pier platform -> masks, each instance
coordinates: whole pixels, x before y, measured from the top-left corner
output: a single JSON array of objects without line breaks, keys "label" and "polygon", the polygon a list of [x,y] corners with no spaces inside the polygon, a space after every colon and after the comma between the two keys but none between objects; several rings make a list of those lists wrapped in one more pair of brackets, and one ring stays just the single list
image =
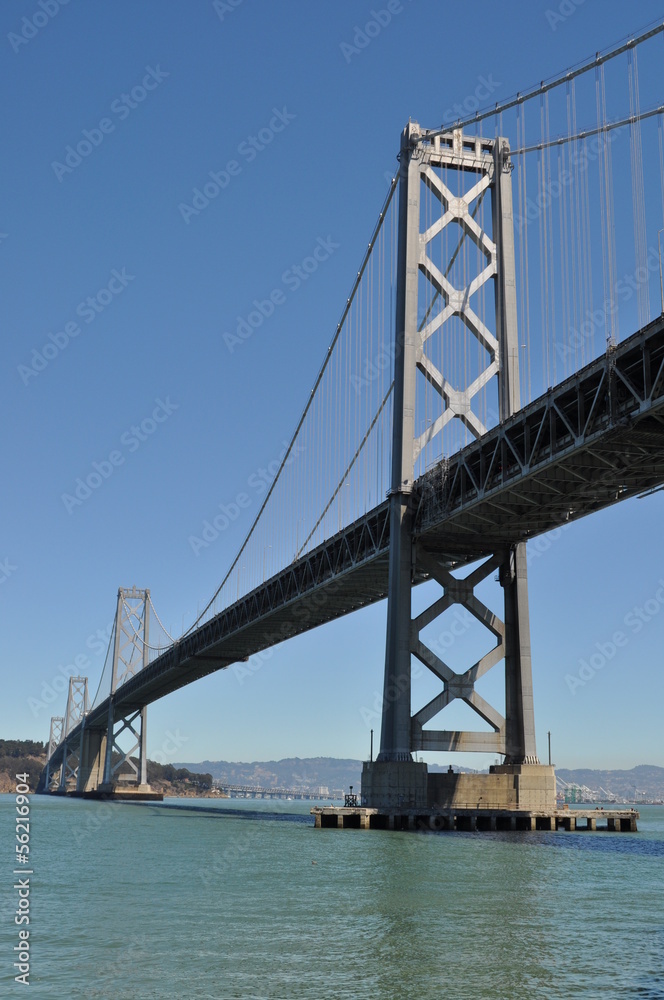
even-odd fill
[{"label": "pier platform", "polygon": [[632,809],[620,810],[597,809],[593,807],[570,810],[562,809],[540,811],[458,808],[432,811],[417,809],[388,810],[359,806],[341,807],[317,806],[311,809],[316,828],[411,831],[431,832],[440,831],[541,831],[637,832],[639,813]]}]

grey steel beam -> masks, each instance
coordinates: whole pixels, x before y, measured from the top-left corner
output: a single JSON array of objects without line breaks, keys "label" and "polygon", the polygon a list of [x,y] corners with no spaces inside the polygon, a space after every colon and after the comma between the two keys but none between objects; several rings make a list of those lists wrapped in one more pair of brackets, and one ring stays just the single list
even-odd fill
[{"label": "grey steel beam", "polygon": [[505,764],[538,763],[535,734],[529,613],[527,581],[526,545],[522,542],[512,547],[507,558],[501,568],[501,583],[504,589],[505,609],[505,716],[506,720],[505,741]]},{"label": "grey steel beam", "polygon": [[412,539],[410,500],[413,484],[414,459],[413,455],[419,262],[420,196],[420,166],[411,138],[419,132],[417,125],[409,124],[402,133],[400,158],[398,259],[396,300],[394,406],[390,503],[390,533],[388,599],[383,708],[379,760],[410,761],[411,664],[410,659],[410,642]]},{"label": "grey steel beam", "polygon": [[47,763],[38,786],[46,792],[50,792],[55,791],[59,780],[58,772],[62,765],[58,763],[56,755],[58,748],[61,744],[63,739],[65,722],[64,717],[51,717],[50,725],[49,740],[47,752]]},{"label": "grey steel beam", "polygon": [[[519,542],[508,551],[501,569],[501,580],[504,590],[505,612],[505,669],[506,763],[538,763],[536,748],[532,676],[526,549],[525,542]],[[493,227],[498,257],[495,304],[497,336],[500,348],[500,370],[498,378],[499,414],[502,423],[520,409],[519,356],[512,192],[511,176],[512,166],[509,156],[509,143],[499,137],[494,146]]]},{"label": "grey steel beam", "polygon": [[493,235],[496,246],[497,266],[495,281],[495,304],[496,332],[500,353],[500,369],[498,379],[499,417],[502,422],[520,408],[519,354],[517,312],[516,279],[511,173],[512,169],[507,139],[497,138],[494,147],[494,179],[492,187],[492,203]]},{"label": "grey steel beam", "polygon": [[[149,591],[135,588],[119,588],[117,598],[112,669],[111,694],[105,703],[107,718],[102,785],[110,790],[122,766],[127,763],[135,775],[137,785],[147,784],[146,771],[146,749],[147,711],[145,703],[138,707],[128,706],[118,694],[119,689],[124,689],[129,680],[140,674],[148,666],[149,630]],[[127,751],[117,741],[128,732],[132,734],[134,742]],[[138,750],[138,766],[134,765],[131,755]],[[120,756],[113,764],[113,752]]]},{"label": "grey steel beam", "polygon": [[460,731],[438,731],[424,730],[414,736],[412,749],[423,752],[471,752],[504,753],[504,742],[499,733],[491,733]]},{"label": "grey steel beam", "polygon": [[61,742],[64,734],[64,717],[51,717],[49,739],[47,755],[47,760],[51,759],[56,749]]},{"label": "grey steel beam", "polygon": [[88,710],[88,681],[87,677],[69,677],[68,695],[65,715],[64,734],[66,737],[85,716]]}]

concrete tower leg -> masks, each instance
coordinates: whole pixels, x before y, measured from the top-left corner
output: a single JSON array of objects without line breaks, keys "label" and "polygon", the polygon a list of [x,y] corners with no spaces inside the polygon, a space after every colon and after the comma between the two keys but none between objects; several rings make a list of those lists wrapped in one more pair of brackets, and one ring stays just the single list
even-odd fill
[{"label": "concrete tower leg", "polygon": [[504,589],[505,609],[505,680],[506,726],[505,746],[506,764],[539,764],[536,749],[532,677],[526,553],[525,542],[512,547],[501,569],[501,582]]},{"label": "concrete tower leg", "polygon": [[102,785],[106,752],[106,732],[102,730],[92,730],[86,729],[82,736],[77,788],[77,793],[95,792]]}]

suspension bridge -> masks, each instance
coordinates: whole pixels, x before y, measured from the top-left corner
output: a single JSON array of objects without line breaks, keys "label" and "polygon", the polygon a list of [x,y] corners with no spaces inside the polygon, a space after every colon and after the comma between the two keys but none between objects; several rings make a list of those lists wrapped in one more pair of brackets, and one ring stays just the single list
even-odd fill
[{"label": "suspension bridge", "polygon": [[[115,622],[98,691],[91,701],[86,677],[71,677],[65,715],[53,718],[41,790],[106,795],[146,791],[146,724],[148,704],[197,679],[377,601],[387,599],[387,628],[380,754],[363,768],[362,799],[368,806],[421,808],[477,796],[477,789],[432,774],[411,756],[418,752],[479,751],[504,757],[485,779],[483,798],[501,808],[552,808],[556,796],[553,768],[538,761],[535,737],[526,555],[527,541],[555,527],[664,486],[664,295],[661,248],[664,225],[664,21],[548,81],[450,127],[426,128],[411,120],[402,131],[398,166],[301,417],[249,532],[211,601],[182,636],[171,638],[156,615],[149,590],[119,589]],[[458,603],[488,630],[489,651],[460,674],[427,646],[427,627]],[[431,723],[457,698],[479,716],[476,732],[430,727]],[[439,694],[415,708],[411,675],[414,657],[436,677]],[[484,674],[503,664],[505,705],[490,705],[475,687]],[[496,573],[502,591],[500,614],[479,600],[475,588]],[[439,585],[439,597],[413,617],[411,590],[426,581]]]}]

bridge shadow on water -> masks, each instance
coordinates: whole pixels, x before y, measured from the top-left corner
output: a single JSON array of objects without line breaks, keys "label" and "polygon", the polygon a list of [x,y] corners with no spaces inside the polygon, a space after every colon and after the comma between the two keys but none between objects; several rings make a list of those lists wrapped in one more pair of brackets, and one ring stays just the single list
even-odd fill
[{"label": "bridge shadow on water", "polygon": [[[431,836],[475,839],[497,843],[521,843],[525,846],[551,847],[561,850],[576,850],[615,855],[653,857],[664,857],[664,836],[656,839],[645,838],[639,834],[619,835],[607,831],[587,832],[510,832],[433,831],[424,828],[414,832]],[[279,821],[313,826],[313,820],[310,814],[286,810],[242,809],[216,806],[145,802],[128,802],[124,800],[122,804],[137,807],[162,816],[174,813],[200,816],[212,819],[227,818],[249,821]],[[403,831],[404,836],[413,835]],[[373,831],[374,836],[381,831]]]},{"label": "bridge shadow on water", "polygon": [[603,831],[586,833],[586,831],[570,833],[559,832],[555,833],[535,834],[527,843],[541,846],[552,847],[562,850],[576,850],[615,855],[652,857],[664,857],[664,839],[653,840],[644,838],[636,834],[618,834]]},{"label": "bridge shadow on water", "polygon": [[660,975],[656,979],[652,984],[636,985],[628,988],[630,993],[634,996],[642,999],[640,1000],[664,1000],[664,977]]},{"label": "bridge shadow on water", "polygon": [[[475,839],[485,842],[512,844],[570,850],[587,851],[611,855],[654,857],[664,858],[664,837],[652,839],[635,834],[627,835],[601,831],[595,832],[515,832],[432,831],[428,829],[422,829],[415,832],[429,836]],[[249,821],[276,821],[313,826],[313,820],[309,813],[273,810],[226,808],[222,806],[199,806],[171,803],[137,802],[133,803],[124,801],[122,805],[131,805],[161,816],[174,813],[180,813],[214,819],[226,818]],[[401,836],[413,836],[410,832],[401,832]],[[381,831],[373,831],[374,836]]]},{"label": "bridge shadow on water", "polygon": [[629,995],[646,1000],[664,1000],[664,941],[664,926],[652,927],[648,940],[652,969],[644,970],[644,974],[638,981],[627,986],[625,992]]},{"label": "bridge shadow on water", "polygon": [[124,801],[123,803],[146,810],[163,817],[168,813],[181,813],[191,816],[198,816],[213,819],[226,818],[255,821],[281,821],[314,826],[310,814],[283,811],[238,809],[231,808],[185,805],[170,803],[160,803],[148,802],[144,803],[138,802],[133,803]]}]

